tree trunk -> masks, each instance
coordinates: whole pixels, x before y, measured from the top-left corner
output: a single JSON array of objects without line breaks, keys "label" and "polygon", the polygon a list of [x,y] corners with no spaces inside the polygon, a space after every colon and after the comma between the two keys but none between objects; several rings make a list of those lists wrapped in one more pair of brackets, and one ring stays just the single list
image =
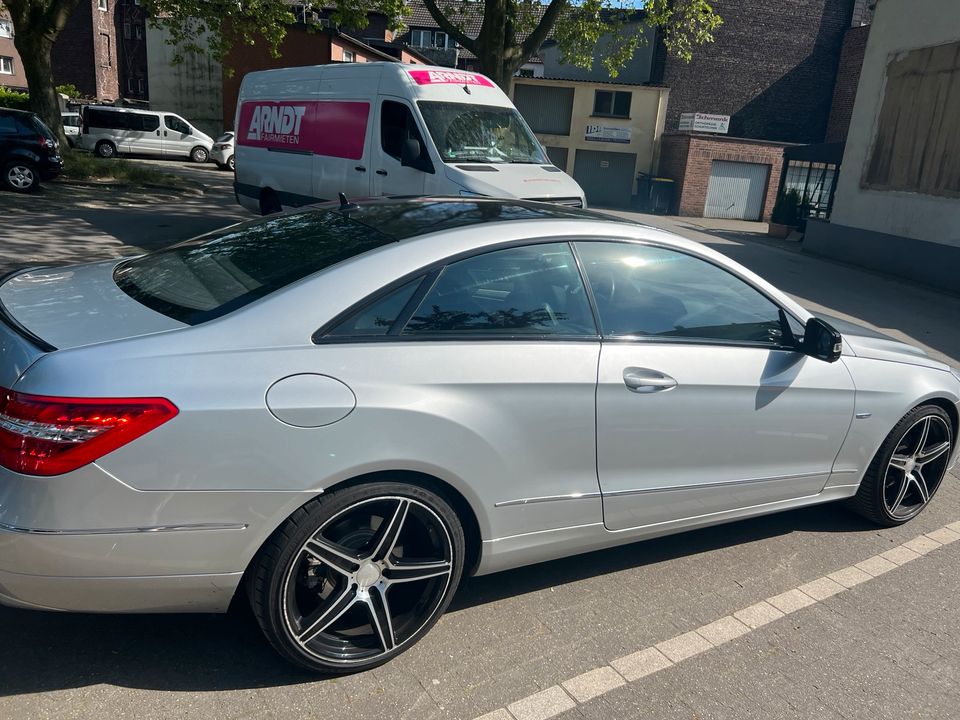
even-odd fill
[{"label": "tree trunk", "polygon": [[42,34],[33,35],[17,31],[15,38],[15,45],[20,56],[29,90],[31,108],[55,134],[63,147],[67,146],[63,126],[60,106],[54,83],[51,56],[53,42]]}]

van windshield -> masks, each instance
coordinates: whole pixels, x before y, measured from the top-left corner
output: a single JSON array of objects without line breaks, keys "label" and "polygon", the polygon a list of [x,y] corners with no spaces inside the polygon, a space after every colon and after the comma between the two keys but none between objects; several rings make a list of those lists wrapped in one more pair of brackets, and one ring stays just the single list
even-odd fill
[{"label": "van windshield", "polygon": [[418,104],[430,134],[444,162],[522,163],[545,164],[549,162],[540,144],[515,108],[449,102],[421,101]]}]

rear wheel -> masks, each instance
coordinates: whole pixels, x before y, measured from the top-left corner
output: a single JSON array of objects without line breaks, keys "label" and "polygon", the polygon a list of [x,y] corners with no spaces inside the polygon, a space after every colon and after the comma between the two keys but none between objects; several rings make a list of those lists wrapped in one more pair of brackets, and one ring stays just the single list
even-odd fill
[{"label": "rear wheel", "polygon": [[447,607],[459,582],[464,561],[464,535],[457,517],[445,500],[431,492],[408,484],[386,482],[354,487],[330,493],[298,510],[272,537],[258,555],[248,586],[253,611],[266,636],[283,657],[310,670],[339,674],[365,670],[384,663],[422,639]]},{"label": "rear wheel", "polygon": [[209,154],[205,147],[198,146],[193,148],[190,154],[190,157],[193,162],[202,164],[208,162]]},{"label": "rear wheel", "polygon": [[279,198],[275,192],[271,188],[266,188],[261,191],[259,203],[261,215],[265,216],[278,213],[282,211],[282,207]]},{"label": "rear wheel", "polygon": [[107,141],[99,141],[95,147],[95,153],[102,158],[114,158],[117,154],[117,149],[113,142]]},{"label": "rear wheel", "polygon": [[910,411],[893,429],[880,448],[862,482],[857,494],[851,501],[851,508],[880,525],[895,526],[905,523],[918,515],[934,496],[943,480],[953,448],[954,439],[951,420],[943,409],[935,405],[924,405]]},{"label": "rear wheel", "polygon": [[227,163],[227,167],[228,167],[230,171],[235,171],[235,157],[236,156],[232,155],[228,158]]},{"label": "rear wheel", "polygon": [[3,172],[3,182],[6,187],[12,191],[24,193],[35,191],[39,187],[40,181],[39,174],[34,166],[29,162],[20,160],[16,160],[7,163],[4,167]]}]

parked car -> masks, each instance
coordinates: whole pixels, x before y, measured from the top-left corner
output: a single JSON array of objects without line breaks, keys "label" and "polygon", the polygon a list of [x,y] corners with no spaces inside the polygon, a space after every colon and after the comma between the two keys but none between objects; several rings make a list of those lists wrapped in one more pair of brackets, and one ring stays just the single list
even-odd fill
[{"label": "parked car", "polygon": [[134,259],[22,271],[0,285],[0,536],[0,599],[13,606],[88,612],[226,611],[236,593],[249,598],[260,626],[281,655],[304,667],[337,674],[371,668],[401,653],[424,636],[448,604],[463,575],[484,574],[712,524],[842,499],[882,526],[904,524],[928,506],[956,455],[960,374],[913,347],[852,326],[842,334],[747,269],[696,242],[603,215],[519,200],[437,198],[330,204],[231,227]]},{"label": "parked car", "polygon": [[199,164],[207,162],[214,141],[179,116],[168,112],[148,111],[108,106],[85,106],[82,113],[82,126],[78,144],[83,149],[92,151],[101,157],[108,158],[124,153],[162,157],[188,157]]},{"label": "parked car", "polygon": [[63,166],[58,143],[54,134],[34,113],[0,107],[0,167],[3,185],[14,192],[30,192],[36,190],[42,181],[48,181],[60,175]]},{"label": "parked car", "polygon": [[62,120],[65,137],[70,147],[75,147],[80,134],[81,125],[82,123],[80,114],[77,112],[62,112]]},{"label": "parked car", "polygon": [[355,197],[441,195],[516,197],[547,201],[573,207],[586,207],[585,195],[576,181],[552,164],[535,135],[505,93],[488,78],[480,74],[447,68],[386,62],[336,64],[258,71],[243,76],[234,125],[240,168],[235,181],[235,194],[241,206],[264,215],[293,207],[336,198],[339,191]]},{"label": "parked car", "polygon": [[234,144],[235,134],[231,130],[218,137],[212,148],[211,155],[211,159],[215,162],[221,170],[235,171]]}]

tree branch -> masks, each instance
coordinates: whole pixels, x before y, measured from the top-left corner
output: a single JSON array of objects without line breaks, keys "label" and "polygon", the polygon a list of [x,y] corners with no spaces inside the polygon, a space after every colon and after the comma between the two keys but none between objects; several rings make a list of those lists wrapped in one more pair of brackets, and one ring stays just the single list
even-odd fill
[{"label": "tree branch", "polygon": [[520,52],[523,58],[528,58],[537,53],[555,24],[562,10],[566,8],[568,4],[568,0],[551,0],[538,25],[523,42],[520,48]]},{"label": "tree branch", "polygon": [[462,46],[471,52],[477,55],[478,47],[474,39],[466,35],[463,31],[458,28],[443,14],[434,0],[423,0],[428,11],[440,28]]}]

